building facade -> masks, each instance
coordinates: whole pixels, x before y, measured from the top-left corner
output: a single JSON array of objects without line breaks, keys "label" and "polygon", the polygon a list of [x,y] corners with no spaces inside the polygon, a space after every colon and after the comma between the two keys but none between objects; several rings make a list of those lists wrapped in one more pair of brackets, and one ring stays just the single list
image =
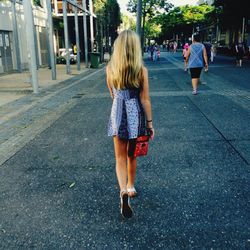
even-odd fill
[{"label": "building facade", "polygon": [[[63,20],[63,0],[51,0],[54,22],[54,27],[55,39],[56,43],[55,46],[55,50],[58,55],[59,48],[65,48],[64,30],[62,26]],[[87,29],[88,51],[91,51],[94,42],[94,38],[96,33],[96,15],[94,14],[94,10],[92,0],[86,0],[86,9]],[[69,47],[73,47],[76,43],[75,26],[75,19],[74,21],[75,11],[74,6],[68,3],[67,6],[68,33],[69,37]],[[84,42],[83,17],[84,15],[82,9],[77,9],[80,45],[80,51],[82,52],[85,50],[83,40]],[[83,7],[83,0],[76,0],[78,6]],[[84,57],[83,53],[81,53],[81,57]]]},{"label": "building facade", "polygon": [[[14,71],[28,70],[30,60],[29,49],[27,46],[26,23],[22,1],[23,0],[18,0],[12,1],[10,0],[0,1],[0,73],[6,73]],[[48,13],[46,4],[46,0],[29,0],[33,3],[32,8],[34,33],[37,67],[49,65],[49,46],[48,23]],[[52,0],[51,2],[53,14],[54,32],[54,48],[56,53],[58,54],[60,48],[65,48],[63,24],[63,15],[62,0]],[[88,51],[91,51],[91,43],[94,39],[95,27],[95,21],[93,17],[96,17],[90,9],[92,6],[92,0],[87,0],[86,4],[88,8],[87,22],[88,46]],[[67,4],[68,30],[70,46],[76,43],[74,16],[74,9],[71,4]],[[80,50],[84,52],[83,37],[83,12],[78,8],[77,13],[79,20]],[[78,0],[79,6],[82,6],[82,0]]]},{"label": "building facade", "polygon": [[[21,1],[14,4],[12,1],[1,1],[0,4],[0,67],[0,73],[5,73],[17,70],[24,70],[28,69],[29,57],[29,51],[27,47],[25,19],[23,6]],[[34,29],[34,34],[36,51],[37,65],[40,66],[44,65],[48,65],[47,32],[46,33],[47,14],[45,6],[44,0],[41,0],[39,5],[33,5]]]},{"label": "building facade", "polygon": [[[250,19],[246,18],[241,18],[243,19],[239,21],[243,24],[237,29],[224,29],[220,27],[219,28],[218,20],[214,20],[214,23],[211,24],[205,27],[199,27],[199,30],[202,35],[203,39],[211,42],[216,44],[221,47],[234,48],[234,44],[236,44],[239,40],[243,40],[245,44],[245,45],[250,46]],[[200,0],[196,3],[199,4],[207,4],[212,5],[214,2],[214,0]]]}]

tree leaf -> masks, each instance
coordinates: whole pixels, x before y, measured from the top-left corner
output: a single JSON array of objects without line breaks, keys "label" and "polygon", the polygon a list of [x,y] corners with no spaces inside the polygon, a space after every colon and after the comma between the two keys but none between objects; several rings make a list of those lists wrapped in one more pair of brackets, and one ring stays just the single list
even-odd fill
[{"label": "tree leaf", "polygon": [[71,188],[75,186],[75,182],[74,182],[70,184],[69,188]]}]

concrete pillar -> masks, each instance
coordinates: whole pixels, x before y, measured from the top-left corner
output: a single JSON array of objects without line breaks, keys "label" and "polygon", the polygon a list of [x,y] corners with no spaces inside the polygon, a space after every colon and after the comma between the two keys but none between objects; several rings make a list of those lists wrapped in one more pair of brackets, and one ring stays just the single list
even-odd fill
[{"label": "concrete pillar", "polygon": [[90,32],[91,48],[91,52],[93,52],[94,38],[94,31],[93,16],[93,4],[92,0],[89,0],[89,4],[90,20]]},{"label": "concrete pillar", "polygon": [[16,11],[16,0],[14,0],[11,2],[12,10],[12,14],[13,28],[14,44],[15,48],[16,60],[17,64],[17,68],[18,72],[22,72],[21,60],[20,51],[19,39],[17,26]]},{"label": "concrete pillar", "polygon": [[66,0],[63,0],[63,12],[64,28],[65,43],[66,55],[66,73],[69,74],[71,73],[70,65],[70,61],[69,46],[68,31],[67,14],[67,4]]},{"label": "concrete pillar", "polygon": [[75,17],[75,31],[76,39],[77,55],[77,70],[80,71],[80,52],[79,37],[79,33],[78,20],[78,16],[77,9],[78,8],[74,7]]},{"label": "concrete pillar", "polygon": [[47,26],[49,37],[49,44],[50,62],[51,72],[52,76],[52,80],[56,80],[56,62],[54,48],[54,41],[53,37],[54,37],[53,25],[52,14],[51,6],[51,2],[50,0],[46,0],[48,19]]},{"label": "concrete pillar", "polygon": [[38,77],[37,72],[36,53],[35,48],[34,31],[35,33],[34,27],[34,23],[32,10],[31,1],[29,0],[23,0],[24,13],[26,25],[26,29],[27,47],[29,51],[29,55],[30,61],[29,63],[31,76],[31,82],[33,87],[33,91],[34,93],[38,93]]},{"label": "concrete pillar", "polygon": [[86,0],[82,0],[83,12],[83,25],[84,39],[85,55],[85,62],[87,69],[88,67],[88,48],[87,33],[87,25],[86,10]]},{"label": "concrete pillar", "polygon": [[54,0],[54,7],[55,13],[57,16],[58,12],[58,5],[57,0]]}]

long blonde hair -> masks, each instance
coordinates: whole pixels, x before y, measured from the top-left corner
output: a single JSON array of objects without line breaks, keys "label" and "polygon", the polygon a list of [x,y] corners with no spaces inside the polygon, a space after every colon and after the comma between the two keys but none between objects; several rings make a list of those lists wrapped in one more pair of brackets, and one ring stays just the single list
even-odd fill
[{"label": "long blonde hair", "polygon": [[125,30],[120,33],[116,40],[115,40],[113,53],[110,61],[108,65],[108,69],[110,73],[110,82],[114,88],[118,89],[133,88],[137,88],[141,87],[141,83],[143,68],[142,53],[141,49],[140,40],[137,34],[130,30]]}]

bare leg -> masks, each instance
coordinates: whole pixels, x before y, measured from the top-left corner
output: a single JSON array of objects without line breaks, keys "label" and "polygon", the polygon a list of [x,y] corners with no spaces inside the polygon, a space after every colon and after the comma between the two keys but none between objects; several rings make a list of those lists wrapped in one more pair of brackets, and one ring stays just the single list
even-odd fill
[{"label": "bare leg", "polygon": [[128,175],[128,180],[127,187],[130,188],[134,187],[136,172],[137,161],[135,157],[128,157],[127,165]]},{"label": "bare leg", "polygon": [[116,160],[116,172],[118,181],[120,188],[121,208],[121,214],[126,218],[130,218],[133,216],[133,212],[130,205],[130,198],[127,192],[127,170],[126,166],[127,160],[127,146],[128,142],[126,140],[122,140],[115,136],[114,139],[115,156]]},{"label": "bare leg", "polygon": [[184,70],[187,71],[187,63],[188,62],[184,61]]},{"label": "bare leg", "polygon": [[198,89],[199,78],[192,78],[192,86],[194,91]]},{"label": "bare leg", "polygon": [[119,139],[116,135],[114,138],[115,157],[116,159],[116,171],[118,182],[120,187],[120,191],[126,191],[127,189],[127,170],[126,166],[127,162],[127,141]]},{"label": "bare leg", "polygon": [[242,60],[239,60],[239,66],[242,67]]}]

